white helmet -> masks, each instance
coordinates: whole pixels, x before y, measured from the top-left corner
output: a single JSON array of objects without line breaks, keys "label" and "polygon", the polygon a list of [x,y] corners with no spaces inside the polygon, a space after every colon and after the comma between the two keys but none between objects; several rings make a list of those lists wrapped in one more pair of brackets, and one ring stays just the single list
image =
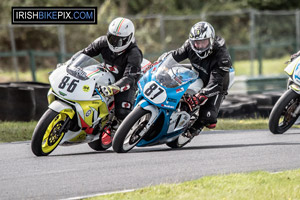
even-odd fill
[{"label": "white helmet", "polygon": [[116,53],[122,52],[124,50],[130,45],[133,40],[134,36],[134,32],[135,30],[132,21],[126,18],[118,17],[111,22],[108,29],[107,36],[107,40],[110,50]]},{"label": "white helmet", "polygon": [[206,22],[202,21],[197,23],[191,28],[190,32],[189,41],[191,47],[200,58],[203,59],[207,57],[208,55],[212,53],[213,46],[215,37],[215,33],[214,29],[211,24],[210,24]]}]

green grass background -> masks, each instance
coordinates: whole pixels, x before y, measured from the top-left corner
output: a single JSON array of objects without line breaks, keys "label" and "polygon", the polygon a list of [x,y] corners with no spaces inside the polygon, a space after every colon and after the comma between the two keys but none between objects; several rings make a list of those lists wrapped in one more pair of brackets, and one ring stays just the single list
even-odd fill
[{"label": "green grass background", "polygon": [[263,171],[249,173],[237,174],[236,173],[227,175],[211,176],[204,177],[200,179],[177,184],[164,184],[148,187],[131,192],[113,194],[89,198],[89,200],[145,200],[201,200],[276,200],[293,200],[300,199],[300,170],[293,170],[277,173],[261,172]]}]

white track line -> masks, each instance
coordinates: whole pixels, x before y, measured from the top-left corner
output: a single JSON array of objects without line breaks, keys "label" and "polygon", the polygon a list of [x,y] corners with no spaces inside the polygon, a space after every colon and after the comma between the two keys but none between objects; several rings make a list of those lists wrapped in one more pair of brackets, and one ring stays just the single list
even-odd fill
[{"label": "white track line", "polygon": [[135,189],[130,189],[126,190],[118,191],[111,192],[101,193],[90,195],[83,196],[73,197],[65,199],[66,200],[76,200],[81,199],[94,197],[99,196],[114,194],[119,193],[125,193],[135,191]]}]

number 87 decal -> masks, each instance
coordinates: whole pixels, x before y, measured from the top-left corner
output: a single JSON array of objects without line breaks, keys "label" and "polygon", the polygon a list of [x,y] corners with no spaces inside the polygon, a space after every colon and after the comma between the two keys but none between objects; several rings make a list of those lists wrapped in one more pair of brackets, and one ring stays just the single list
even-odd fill
[{"label": "number 87 decal", "polygon": [[152,82],[147,83],[144,88],[144,94],[147,98],[151,100],[155,103],[157,104],[162,103],[165,101],[167,96],[166,91],[155,82],[154,81],[150,81]]}]

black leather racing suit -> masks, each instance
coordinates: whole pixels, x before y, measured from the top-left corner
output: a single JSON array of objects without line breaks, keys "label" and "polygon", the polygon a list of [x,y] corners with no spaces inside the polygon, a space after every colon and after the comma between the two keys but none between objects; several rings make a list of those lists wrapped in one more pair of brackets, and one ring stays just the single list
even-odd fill
[{"label": "black leather racing suit", "polygon": [[143,57],[142,53],[135,42],[131,43],[129,47],[124,50],[124,52],[118,54],[113,52],[109,49],[106,36],[102,36],[93,41],[89,46],[82,50],[83,53],[91,57],[101,54],[102,57],[106,66],[111,72],[115,78],[116,82],[115,83],[118,87],[122,88],[129,84],[130,86],[129,90],[115,94],[115,114],[118,119],[123,120],[129,113],[132,109],[134,102],[135,98],[135,94],[137,87],[137,81],[140,76],[141,68],[141,64]]},{"label": "black leather racing suit", "polygon": [[199,117],[193,126],[194,128],[198,129],[208,125],[216,123],[220,105],[227,94],[228,87],[229,83],[229,73],[231,66],[232,68],[231,58],[225,44],[225,40],[222,38],[217,36],[213,45],[213,49],[211,54],[207,58],[202,59],[193,51],[188,40],[181,47],[171,53],[177,62],[180,62],[188,58],[190,61],[194,70],[195,70],[199,73],[199,77],[203,80],[204,86],[201,90],[199,87],[199,92],[204,95],[208,97],[208,101],[200,108]]}]

